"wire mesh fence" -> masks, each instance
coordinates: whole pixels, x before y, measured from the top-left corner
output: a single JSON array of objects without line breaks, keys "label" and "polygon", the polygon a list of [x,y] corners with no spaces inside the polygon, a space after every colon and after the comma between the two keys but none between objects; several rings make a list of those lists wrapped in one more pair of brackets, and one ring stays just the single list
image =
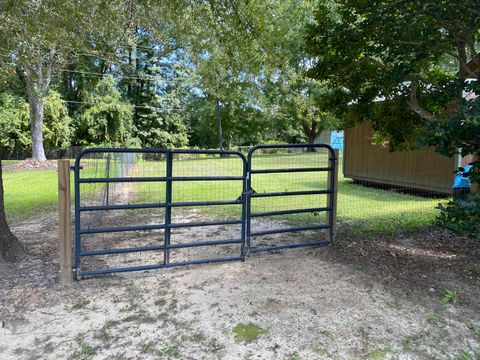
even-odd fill
[{"label": "wire mesh fence", "polygon": [[[432,226],[439,211],[436,207],[441,203],[445,203],[452,197],[452,191],[438,191],[434,188],[429,189],[429,180],[434,179],[443,179],[447,177],[453,186],[454,169],[438,169],[425,166],[416,172],[405,168],[398,174],[391,174],[385,165],[363,159],[376,170],[369,173],[369,181],[345,172],[344,159],[342,151],[339,157],[340,166],[338,204],[338,223],[339,235],[371,234],[404,232],[424,227]],[[410,185],[399,185],[385,180],[385,178],[394,176],[394,178],[411,177]]]},{"label": "wire mesh fence", "polygon": [[292,146],[276,147],[259,147],[252,150],[249,157],[250,183],[250,201],[249,232],[252,251],[309,245],[319,245],[328,243],[325,231],[330,231],[327,221],[332,209],[329,195],[333,188],[332,181],[328,181],[334,170],[333,152],[328,148],[321,145],[312,145],[308,147],[296,147]]},{"label": "wire mesh fence", "polygon": [[76,194],[77,222],[77,252],[83,259],[78,258],[76,266],[85,274],[92,269],[109,269],[129,267],[151,268],[187,263],[241,259],[244,241],[243,217],[244,211],[242,198],[245,184],[245,160],[241,154],[210,151],[169,150],[157,151],[127,150],[86,152],[79,160],[78,189]]},{"label": "wire mesh fence", "polygon": [[[96,207],[95,211],[82,211],[79,226],[87,231],[82,237],[86,251],[140,247],[149,247],[157,250],[126,253],[120,251],[115,255],[86,256],[82,264],[85,268],[114,267],[120,265],[159,264],[166,259],[162,247],[165,240],[166,203],[170,201],[170,223],[175,224],[225,221],[229,223],[182,227],[171,227],[170,244],[181,246],[168,251],[172,262],[194,261],[214,257],[239,257],[242,249],[239,243],[224,243],[213,246],[181,247],[183,243],[198,243],[223,240],[234,241],[241,239],[242,229],[242,211],[241,197],[245,190],[241,179],[245,165],[242,159],[237,155],[184,150],[172,153],[171,186],[171,199],[167,200],[167,151],[153,152],[140,150],[136,153],[122,152],[87,153],[81,160],[81,176],[91,181],[79,183],[83,208]],[[344,154],[340,152],[337,215],[337,239],[348,239],[357,236],[399,233],[432,226],[438,213],[437,205],[448,201],[452,197],[450,192],[429,191],[423,178],[453,183],[454,169],[440,169],[435,166],[419,166],[416,170],[406,169],[400,174],[404,178],[412,178],[420,187],[394,185],[382,180],[381,172],[390,168],[382,163],[368,164],[377,173],[376,181],[367,181],[343,172]],[[317,210],[327,205],[327,194],[319,193],[261,197],[266,193],[323,190],[327,185],[327,173],[318,171],[276,172],[252,173],[251,188],[258,196],[252,196],[251,213],[278,212],[274,215],[254,216],[251,222],[253,232],[269,231],[275,228],[304,227],[326,224],[326,213]],[[251,170],[288,169],[306,169],[328,167],[328,154],[325,150],[311,151],[301,148],[263,149],[252,156]],[[314,242],[325,237],[323,228],[310,231],[259,235],[254,240],[253,246],[276,246]],[[22,188],[22,179],[52,177],[52,187],[56,186],[56,169],[25,170],[5,170],[7,211],[13,202],[16,207],[23,201],[23,197],[15,197],[14,201],[9,200],[9,182],[15,182],[14,189]],[[148,229],[133,229],[122,231],[87,233],[93,228],[134,227],[140,224],[146,225]],[[29,206],[45,209],[44,197],[40,198],[36,206],[33,198],[28,198]],[[311,210],[295,213],[277,213],[296,209]],[[148,181],[127,181],[131,178],[137,179],[148,178]],[[245,157],[249,148],[241,150]],[[208,202],[204,206],[197,202]]]}]

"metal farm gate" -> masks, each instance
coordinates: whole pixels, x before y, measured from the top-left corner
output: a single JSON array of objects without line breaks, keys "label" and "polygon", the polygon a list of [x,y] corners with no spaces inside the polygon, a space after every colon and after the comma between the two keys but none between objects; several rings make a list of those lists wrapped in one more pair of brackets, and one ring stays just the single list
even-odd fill
[{"label": "metal farm gate", "polygon": [[[337,163],[336,153],[329,145],[297,145],[260,145],[252,148],[247,157],[238,151],[169,149],[86,149],[77,156],[74,167],[75,232],[73,269],[76,277],[204,263],[243,260],[248,253],[296,247],[328,245],[333,238],[335,218],[335,178]],[[304,236],[274,237],[281,234],[303,232]],[[304,235],[314,230],[321,230],[326,234],[322,237],[317,234]],[[320,215],[324,220],[318,221]]]}]

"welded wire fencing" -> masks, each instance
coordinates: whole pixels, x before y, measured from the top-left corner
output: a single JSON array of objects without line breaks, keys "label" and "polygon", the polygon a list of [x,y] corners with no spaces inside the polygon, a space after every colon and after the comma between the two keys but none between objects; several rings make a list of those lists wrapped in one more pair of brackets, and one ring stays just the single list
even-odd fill
[{"label": "welded wire fencing", "polygon": [[[350,237],[356,235],[392,234],[434,226],[436,218],[439,212],[437,208],[438,204],[447,202],[452,197],[455,172],[453,166],[440,168],[430,167],[426,164],[419,164],[415,170],[406,166],[396,172],[389,170],[388,164],[379,162],[374,159],[362,158],[352,165],[352,158],[350,165],[346,168],[344,153],[340,151],[339,160],[338,207],[338,235]],[[365,168],[361,171],[354,167],[360,161],[365,164]],[[432,185],[441,182],[445,184],[441,189],[437,186]]]},{"label": "welded wire fencing", "polygon": [[75,184],[76,254],[75,267],[79,276],[121,271],[154,269],[161,267],[219,261],[240,260],[244,258],[245,230],[245,202],[246,166],[245,157],[240,153],[224,151],[190,150],[94,149],[83,153],[77,158]]}]

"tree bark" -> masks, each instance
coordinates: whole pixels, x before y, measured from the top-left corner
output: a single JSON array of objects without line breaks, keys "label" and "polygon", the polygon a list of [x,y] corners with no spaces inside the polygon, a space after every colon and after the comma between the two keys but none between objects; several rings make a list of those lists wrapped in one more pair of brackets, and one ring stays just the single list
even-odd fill
[{"label": "tree bark", "polygon": [[44,107],[44,102],[43,98],[39,98],[34,96],[28,96],[29,104],[31,125],[32,139],[32,158],[36,160],[46,160],[43,142],[43,129]]},{"label": "tree bark", "polygon": [[[305,124],[303,125],[303,129],[306,136],[307,136],[308,142],[310,144],[314,144],[316,139],[319,137],[323,130],[322,128],[317,128],[317,122],[313,119],[311,123],[310,127]],[[309,153],[310,152],[315,152],[315,148],[308,148]]]},{"label": "tree bark", "polygon": [[3,179],[2,174],[2,170],[1,157],[0,159],[0,262],[7,261],[12,261],[16,259],[16,257],[22,253],[22,248],[17,238],[11,232],[6,219],[4,205]]},{"label": "tree bark", "polygon": [[51,80],[51,76],[52,64],[38,64],[31,68],[27,69],[26,74],[27,93],[29,105],[29,112],[31,125],[32,141],[32,158],[36,160],[46,160],[43,141],[44,100]]}]

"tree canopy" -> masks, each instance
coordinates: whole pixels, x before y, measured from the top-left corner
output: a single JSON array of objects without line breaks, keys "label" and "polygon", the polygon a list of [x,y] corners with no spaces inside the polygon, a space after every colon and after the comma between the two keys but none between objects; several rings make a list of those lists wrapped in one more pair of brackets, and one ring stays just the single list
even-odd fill
[{"label": "tree canopy", "polygon": [[[309,70],[309,75],[343,92],[332,110],[349,125],[359,121],[370,121],[380,138],[386,140],[392,149],[431,146],[444,155],[452,156],[458,153],[480,155],[480,89],[479,85],[480,67],[480,9],[478,1],[398,1],[394,0],[372,1],[339,0],[335,2],[319,3],[315,12],[315,22],[307,26],[306,46],[309,53],[315,57],[315,63]],[[480,223],[478,209],[480,199],[477,193],[463,202],[451,203],[444,212],[440,221],[458,230],[458,218],[468,219],[461,227],[465,229],[479,231],[472,223]],[[478,182],[479,164],[478,160],[469,174],[473,182]]]}]

